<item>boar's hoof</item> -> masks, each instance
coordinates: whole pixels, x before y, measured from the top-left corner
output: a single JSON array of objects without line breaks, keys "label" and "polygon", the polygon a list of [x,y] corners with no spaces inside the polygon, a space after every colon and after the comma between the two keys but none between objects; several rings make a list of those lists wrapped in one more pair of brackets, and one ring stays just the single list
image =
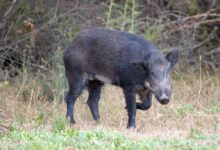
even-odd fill
[{"label": "boar's hoof", "polygon": [[142,103],[136,103],[136,108],[142,110],[148,110],[151,106],[151,104],[147,105],[146,105]]},{"label": "boar's hoof", "polygon": [[100,121],[101,120],[95,120],[95,125],[97,125],[101,124]]},{"label": "boar's hoof", "polygon": [[136,128],[136,124],[135,123],[133,124],[129,124],[127,125],[127,129],[131,129],[134,128],[132,129]]},{"label": "boar's hoof", "polygon": [[72,123],[71,122],[69,127],[71,128],[74,128],[74,124]]}]

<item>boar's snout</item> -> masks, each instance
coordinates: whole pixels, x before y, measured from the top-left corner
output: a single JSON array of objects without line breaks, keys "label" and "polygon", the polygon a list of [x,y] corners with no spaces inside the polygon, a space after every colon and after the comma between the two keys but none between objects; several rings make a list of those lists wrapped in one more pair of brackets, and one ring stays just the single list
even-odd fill
[{"label": "boar's snout", "polygon": [[163,105],[168,104],[170,100],[170,92],[167,90],[159,90],[161,89],[157,90],[154,94],[159,103]]},{"label": "boar's snout", "polygon": [[169,77],[169,76],[165,77],[160,79],[162,80],[157,80],[157,82],[152,82],[151,80],[151,85],[149,82],[145,82],[145,86],[148,90],[154,94],[159,103],[164,104],[162,105],[167,104],[168,104],[170,100],[171,94],[171,81]]},{"label": "boar's snout", "polygon": [[159,100],[160,104],[164,105],[169,103],[169,99],[161,99]]}]

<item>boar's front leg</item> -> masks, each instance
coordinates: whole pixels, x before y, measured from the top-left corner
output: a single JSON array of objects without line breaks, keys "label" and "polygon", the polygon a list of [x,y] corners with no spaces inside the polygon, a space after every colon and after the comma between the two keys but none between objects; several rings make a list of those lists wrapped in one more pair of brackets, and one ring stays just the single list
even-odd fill
[{"label": "boar's front leg", "polygon": [[123,88],[123,91],[125,96],[126,106],[128,114],[128,121],[127,128],[131,128],[131,127],[135,128],[136,126],[135,120],[136,116],[136,103],[135,94],[133,90],[133,88],[128,87],[130,88],[125,87],[127,88]]},{"label": "boar's front leg", "polygon": [[136,103],[137,110],[138,109],[143,110],[147,110],[151,107],[152,103],[152,95],[153,94],[149,93],[143,96],[140,95],[140,96],[142,103]]}]

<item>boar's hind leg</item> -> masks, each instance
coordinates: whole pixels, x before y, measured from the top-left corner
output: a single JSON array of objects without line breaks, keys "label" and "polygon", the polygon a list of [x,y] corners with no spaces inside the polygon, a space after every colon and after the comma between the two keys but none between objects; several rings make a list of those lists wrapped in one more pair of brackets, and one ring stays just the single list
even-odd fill
[{"label": "boar's hind leg", "polygon": [[70,118],[70,123],[73,124],[75,123],[74,116],[74,105],[76,100],[80,95],[81,94],[83,89],[85,86],[85,79],[81,78],[83,77],[75,76],[70,76],[72,77],[68,78],[69,86],[69,90],[67,94],[65,99],[66,101],[67,111],[66,116],[69,120]]},{"label": "boar's hind leg", "polygon": [[131,128],[131,127],[135,128],[136,126],[135,120],[136,114],[136,104],[135,93],[134,93],[132,88],[123,88],[123,91],[125,96],[126,106],[128,113],[128,121],[127,128]]},{"label": "boar's hind leg", "polygon": [[100,119],[99,110],[98,103],[100,98],[101,88],[103,84],[101,82],[97,81],[89,81],[88,83],[88,87],[89,97],[87,103],[89,106],[91,112],[94,119],[94,120],[98,121]]}]

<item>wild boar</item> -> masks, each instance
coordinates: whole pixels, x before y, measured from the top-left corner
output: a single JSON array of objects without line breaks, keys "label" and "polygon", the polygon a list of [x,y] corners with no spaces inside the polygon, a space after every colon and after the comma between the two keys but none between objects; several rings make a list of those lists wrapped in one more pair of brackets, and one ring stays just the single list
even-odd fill
[{"label": "wild boar", "polygon": [[[156,46],[149,41],[138,35],[126,32],[115,30],[100,28],[93,28],[89,29],[85,29],[79,32],[70,45],[64,52],[63,57],[66,75],[69,85],[69,90],[66,96],[67,112],[66,116],[70,119],[70,123],[74,125],[74,104],[77,99],[85,88],[87,87],[89,94],[88,101],[87,101],[93,117],[97,121],[100,119],[98,102],[99,102],[101,90],[102,86],[106,83],[121,87],[125,96],[126,108],[128,112],[128,119],[127,128],[134,127],[136,126],[135,120],[136,114],[136,109],[148,110],[151,107],[152,95],[155,95],[156,99],[162,104],[167,104],[170,100],[172,88],[171,77],[171,73],[174,66],[178,62],[179,50],[174,50],[165,55],[160,52]],[[140,96],[142,103],[136,103],[136,93]]]}]

